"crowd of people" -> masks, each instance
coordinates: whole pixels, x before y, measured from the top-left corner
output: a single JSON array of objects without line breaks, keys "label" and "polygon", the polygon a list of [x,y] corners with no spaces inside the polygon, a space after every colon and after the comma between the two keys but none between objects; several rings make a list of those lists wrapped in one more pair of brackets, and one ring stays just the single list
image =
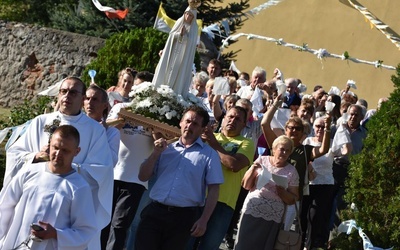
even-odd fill
[{"label": "crowd of people", "polygon": [[[129,105],[131,86],[151,81],[153,75],[149,72],[138,72],[130,68],[123,69],[118,76],[118,83],[107,91],[94,84],[88,86],[77,77],[66,77],[59,88],[57,111],[35,117],[20,138],[7,150],[6,169],[3,188],[0,195],[0,249],[13,249],[22,246],[40,249],[205,249],[218,249],[223,242],[230,249],[273,249],[279,229],[293,230],[296,226],[302,229],[302,245],[308,249],[329,249],[330,231],[341,222],[337,213],[348,206],[343,199],[350,156],[361,152],[367,132],[366,124],[376,109],[367,110],[367,101],[360,99],[346,85],[342,92],[328,91],[317,84],[310,95],[303,94],[304,86],[298,78],[284,78],[277,68],[269,79],[266,70],[258,66],[249,74],[222,70],[218,59],[209,61],[208,70],[195,73],[185,90],[198,96],[199,104],[186,109],[180,122],[181,135],[178,140],[171,142],[147,128],[119,120],[118,112]],[[224,95],[213,92],[214,83],[219,78],[226,78],[230,91]],[[285,177],[286,186],[273,180],[276,175]],[[300,220],[295,220],[295,202],[299,208]],[[377,110],[387,98],[380,98]],[[286,91],[278,91],[284,84]]]},{"label": "crowd of people", "polygon": [[[0,197],[0,249],[20,249],[159,250],[218,250],[223,243],[229,249],[243,250],[251,249],[270,250],[274,248],[278,233],[282,228],[287,231],[297,227],[302,233],[301,249],[329,249],[330,233],[340,224],[339,213],[348,206],[343,199],[351,156],[361,152],[367,133],[366,123],[387,98],[381,98],[376,109],[368,110],[368,103],[353,92],[354,82],[348,82],[342,90],[333,86],[328,90],[316,84],[311,94],[305,94],[307,88],[298,77],[284,78],[282,72],[276,68],[269,78],[265,69],[256,65],[251,73],[223,69],[217,59],[210,60],[207,69],[193,73],[193,62],[198,39],[197,13],[198,1],[189,1],[189,6],[172,28],[158,65],[154,73],[127,68],[119,71],[117,85],[105,90],[93,83],[88,86],[79,78],[71,76],[61,81],[54,112],[37,116],[29,124],[18,139],[6,151],[6,171]],[[132,87],[150,81],[156,88],[166,84],[185,99],[189,92],[198,98],[198,104],[185,109],[179,124],[181,134],[178,140],[169,140],[148,128],[119,118],[118,113],[130,105]]]}]

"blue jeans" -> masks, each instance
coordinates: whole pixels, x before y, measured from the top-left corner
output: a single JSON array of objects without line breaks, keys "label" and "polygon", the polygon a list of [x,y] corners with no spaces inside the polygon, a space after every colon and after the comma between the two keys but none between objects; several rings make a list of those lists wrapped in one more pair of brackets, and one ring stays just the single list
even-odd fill
[{"label": "blue jeans", "polygon": [[[218,250],[229,227],[234,211],[234,209],[222,202],[218,202],[209,220],[207,225],[207,229],[205,233],[199,240],[198,250]],[[196,238],[192,237],[188,246],[187,249],[192,249],[196,243]]]}]

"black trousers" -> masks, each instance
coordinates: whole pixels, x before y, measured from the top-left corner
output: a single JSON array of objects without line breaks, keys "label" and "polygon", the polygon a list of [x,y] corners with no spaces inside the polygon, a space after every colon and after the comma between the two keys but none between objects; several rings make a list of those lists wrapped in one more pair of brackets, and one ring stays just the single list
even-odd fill
[{"label": "black trousers", "polygon": [[136,183],[131,183],[115,180],[114,183],[113,204],[113,208],[111,222],[107,227],[102,230],[101,235],[101,244],[102,250],[121,250],[124,248],[128,230],[133,220],[135,215],[143,193],[146,190],[144,186]]},{"label": "black trousers", "polygon": [[347,203],[344,199],[344,195],[346,194],[345,180],[347,179],[348,175],[348,169],[349,163],[346,163],[334,161],[333,164],[333,174],[335,182],[333,191],[334,201],[332,211],[331,222],[330,229],[335,228],[339,226],[341,222],[339,215],[342,210],[346,209],[348,204]]},{"label": "black trousers", "polygon": [[[305,242],[306,234],[312,239],[307,239],[310,243],[311,248],[315,247],[318,248],[325,248],[329,238],[329,227],[332,209],[333,202],[334,196],[333,198],[334,185],[309,185],[310,190],[310,194],[303,196],[301,216],[301,221],[303,236],[303,242]],[[309,217],[313,214],[312,218]],[[312,227],[307,227],[310,225]],[[309,231],[307,234],[307,230]]]},{"label": "black trousers", "polygon": [[141,214],[141,220],[138,227],[136,236],[135,247],[136,250],[180,250],[185,248],[190,237],[190,230],[199,217],[200,213],[200,207],[174,207],[155,202],[152,202],[144,208]]}]

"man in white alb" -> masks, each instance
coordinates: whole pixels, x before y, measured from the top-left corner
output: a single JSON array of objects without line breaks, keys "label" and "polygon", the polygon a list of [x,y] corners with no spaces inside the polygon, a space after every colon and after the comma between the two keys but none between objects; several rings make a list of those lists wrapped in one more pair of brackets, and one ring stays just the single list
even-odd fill
[{"label": "man in white alb", "polygon": [[[79,153],[79,132],[71,125],[62,125],[56,129],[51,139],[49,157],[51,161],[34,164],[26,164],[0,193],[0,249],[86,249],[89,242],[97,232],[95,213],[90,185],[71,166],[73,158]],[[38,225],[35,227],[30,225],[34,223]]]},{"label": "man in white alb", "polygon": [[73,162],[76,169],[85,179],[91,187],[96,215],[98,230],[98,234],[89,245],[89,249],[100,250],[100,231],[109,223],[111,215],[113,184],[113,167],[112,158],[105,130],[99,123],[85,115],[81,110],[85,98],[86,86],[78,77],[68,77],[63,80],[59,90],[58,101],[60,106],[58,111],[48,114],[41,115],[33,119],[26,131],[7,151],[6,166],[6,171],[3,186],[6,187],[11,180],[24,165],[26,163],[35,163],[47,161],[48,155],[49,134],[51,133],[51,128],[60,125],[68,124],[74,126],[79,132],[81,136],[80,144],[81,152],[74,158]]}]

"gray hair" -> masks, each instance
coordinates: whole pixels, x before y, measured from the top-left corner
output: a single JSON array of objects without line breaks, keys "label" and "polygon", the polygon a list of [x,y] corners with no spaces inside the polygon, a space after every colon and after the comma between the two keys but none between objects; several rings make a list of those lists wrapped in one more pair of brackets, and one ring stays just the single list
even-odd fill
[{"label": "gray hair", "polygon": [[364,99],[358,99],[356,103],[356,104],[364,106],[367,110],[368,107],[368,102]]},{"label": "gray hair", "polygon": [[100,92],[101,94],[101,100],[103,103],[107,103],[108,101],[108,95],[106,91],[102,88],[97,85],[93,84],[89,86],[86,91],[91,90],[95,90],[93,91]]},{"label": "gray hair", "polygon": [[294,78],[286,78],[284,82],[285,82],[285,84],[289,85],[294,88],[298,88],[297,87],[299,83],[298,79]]},{"label": "gray hair", "polygon": [[365,117],[366,111],[367,111],[365,107],[361,105],[357,104],[352,104],[348,107],[347,111],[348,111],[353,107],[357,108],[358,112],[360,112],[361,116],[364,117]]},{"label": "gray hair", "polygon": [[253,105],[251,101],[249,99],[245,98],[239,98],[241,99],[237,100],[235,105],[242,104],[246,105],[250,107],[251,110],[253,106]]},{"label": "gray hair", "polygon": [[201,83],[205,85],[206,85],[206,84],[209,79],[209,77],[207,73],[203,71],[199,71],[201,72],[196,73],[194,77],[194,80],[196,80]]},{"label": "gray hair", "polygon": [[266,70],[259,66],[256,66],[252,73],[252,75],[257,74],[261,74],[264,80],[263,81],[263,82],[267,80],[266,79],[267,75]]},{"label": "gray hair", "polygon": [[307,135],[311,134],[312,130],[311,124],[309,122],[305,121],[303,121],[303,132],[306,136]]}]

